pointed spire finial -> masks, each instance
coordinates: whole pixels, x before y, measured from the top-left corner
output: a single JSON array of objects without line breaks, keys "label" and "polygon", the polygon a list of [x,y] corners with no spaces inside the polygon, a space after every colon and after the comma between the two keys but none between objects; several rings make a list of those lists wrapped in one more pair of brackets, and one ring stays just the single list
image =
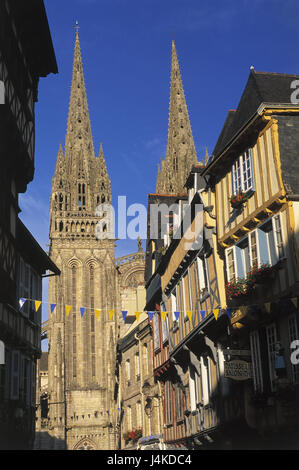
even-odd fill
[{"label": "pointed spire finial", "polygon": [[75,28],[77,35],[79,31],[79,29],[80,29],[78,20],[76,20]]}]

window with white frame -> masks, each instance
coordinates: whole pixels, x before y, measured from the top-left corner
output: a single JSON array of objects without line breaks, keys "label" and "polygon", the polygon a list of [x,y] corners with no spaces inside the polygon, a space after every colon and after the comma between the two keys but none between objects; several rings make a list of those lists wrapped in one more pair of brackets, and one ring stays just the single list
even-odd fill
[{"label": "window with white frame", "polygon": [[260,348],[259,332],[258,330],[250,332],[250,345],[252,361],[253,380],[254,384],[254,388],[255,392],[263,392],[263,381],[262,366]]},{"label": "window with white frame", "polygon": [[275,358],[276,352],[277,334],[276,327],[275,323],[273,323],[267,326],[266,326],[267,348],[268,352],[269,368],[271,391],[275,391],[276,389],[275,381],[276,377],[275,366]]},{"label": "window with white frame", "polygon": [[197,260],[197,264],[198,274],[200,293],[200,297],[201,299],[206,296],[209,292],[209,283],[207,265],[207,261],[205,257],[202,258],[198,257]]},{"label": "window with white frame", "polygon": [[[298,340],[298,330],[297,319],[295,314],[288,316],[288,326],[289,346],[294,340]],[[299,381],[299,364],[292,364],[291,369],[292,367],[292,382],[294,383],[298,383]],[[289,354],[291,355],[292,351],[289,347]]]},{"label": "window with white frame", "polygon": [[159,322],[159,318],[157,313],[155,313],[153,317],[154,338],[154,349],[156,350],[160,348],[160,339]]},{"label": "window with white frame", "polygon": [[268,220],[253,231],[234,246],[226,249],[226,264],[227,276],[229,281],[237,277],[245,277],[250,268],[255,265],[260,266],[263,264],[275,265],[278,261],[284,257],[285,253],[284,248],[280,214],[277,215]]},{"label": "window with white frame", "polygon": [[252,148],[248,150],[238,157],[232,168],[232,185],[233,195],[235,195],[242,191],[246,192],[250,190],[254,190],[253,164]]}]

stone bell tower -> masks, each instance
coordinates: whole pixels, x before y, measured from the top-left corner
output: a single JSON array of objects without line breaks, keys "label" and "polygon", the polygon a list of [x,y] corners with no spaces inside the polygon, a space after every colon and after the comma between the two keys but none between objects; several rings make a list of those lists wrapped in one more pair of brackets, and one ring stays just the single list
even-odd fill
[{"label": "stone bell tower", "polygon": [[[61,275],[49,279],[49,304],[56,304],[53,313],[49,312],[49,430],[52,448],[81,449],[115,449],[114,416],[112,416],[114,383],[115,345],[118,316],[111,311],[119,311],[119,291],[114,251],[115,239],[97,239],[95,232],[97,223],[102,219],[96,213],[96,207],[101,203],[111,202],[111,187],[104,156],[102,145],[100,145],[99,155],[95,156],[84,77],[78,29],[76,33],[71,91],[65,148],[59,147],[55,174],[53,178],[50,208],[50,255],[52,259],[61,270]],[[65,305],[70,306],[70,311],[66,310]]]}]

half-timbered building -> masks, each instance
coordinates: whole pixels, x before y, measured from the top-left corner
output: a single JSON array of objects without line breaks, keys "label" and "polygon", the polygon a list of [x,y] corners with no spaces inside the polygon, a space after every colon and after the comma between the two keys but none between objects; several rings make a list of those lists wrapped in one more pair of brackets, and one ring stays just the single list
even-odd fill
[{"label": "half-timbered building", "polygon": [[251,428],[257,431],[259,445],[264,448],[270,440],[273,446],[276,435],[278,446],[292,446],[298,437],[298,363],[292,357],[292,344],[298,337],[298,203],[299,195],[298,173],[299,169],[298,148],[299,106],[291,102],[292,91],[298,76],[257,72],[252,68],[237,109],[229,112],[211,159],[203,174],[216,195],[215,201],[219,252],[225,265],[226,299],[231,311],[231,323],[230,330],[235,349],[241,351],[250,351],[253,379],[241,381],[239,387],[244,395],[244,418]]},{"label": "half-timbered building", "polygon": [[36,361],[41,353],[41,339],[40,335],[41,315],[40,308],[37,312],[34,302],[26,300],[21,309],[18,298],[41,300],[41,277],[49,269],[58,275],[59,271],[19,219],[18,194],[24,193],[34,174],[34,153],[35,127],[34,104],[37,100],[39,78],[58,71],[43,0],[29,0],[25,2],[11,1],[0,1],[0,91],[2,95],[0,99],[0,343],[5,347],[5,364],[0,365],[0,448],[30,448],[33,442],[35,419],[35,373]]}]

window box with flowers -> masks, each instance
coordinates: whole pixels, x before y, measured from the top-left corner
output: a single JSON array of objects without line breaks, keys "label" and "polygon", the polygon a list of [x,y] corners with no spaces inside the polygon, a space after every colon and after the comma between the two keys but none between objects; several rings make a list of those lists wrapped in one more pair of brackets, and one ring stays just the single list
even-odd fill
[{"label": "window box with flowers", "polygon": [[247,275],[247,279],[250,279],[253,283],[258,284],[263,284],[269,282],[274,279],[275,273],[274,269],[267,263],[265,263],[260,266],[256,264],[254,264],[250,270]]},{"label": "window box with flowers", "polygon": [[123,437],[125,441],[126,445],[131,441],[134,443],[135,442],[140,438],[142,437],[142,429],[132,429],[131,431],[127,431],[127,432],[123,434]]},{"label": "window box with flowers", "polygon": [[243,278],[239,278],[239,277],[235,279],[234,279],[226,284],[225,288],[228,299],[236,299],[244,297],[242,296],[247,296],[251,294],[253,289],[254,283],[251,279]]},{"label": "window box with flowers", "polygon": [[249,191],[245,193],[242,191],[241,190],[238,194],[234,195],[230,198],[230,203],[233,209],[240,209],[243,205],[249,198],[252,194],[252,191]]}]

